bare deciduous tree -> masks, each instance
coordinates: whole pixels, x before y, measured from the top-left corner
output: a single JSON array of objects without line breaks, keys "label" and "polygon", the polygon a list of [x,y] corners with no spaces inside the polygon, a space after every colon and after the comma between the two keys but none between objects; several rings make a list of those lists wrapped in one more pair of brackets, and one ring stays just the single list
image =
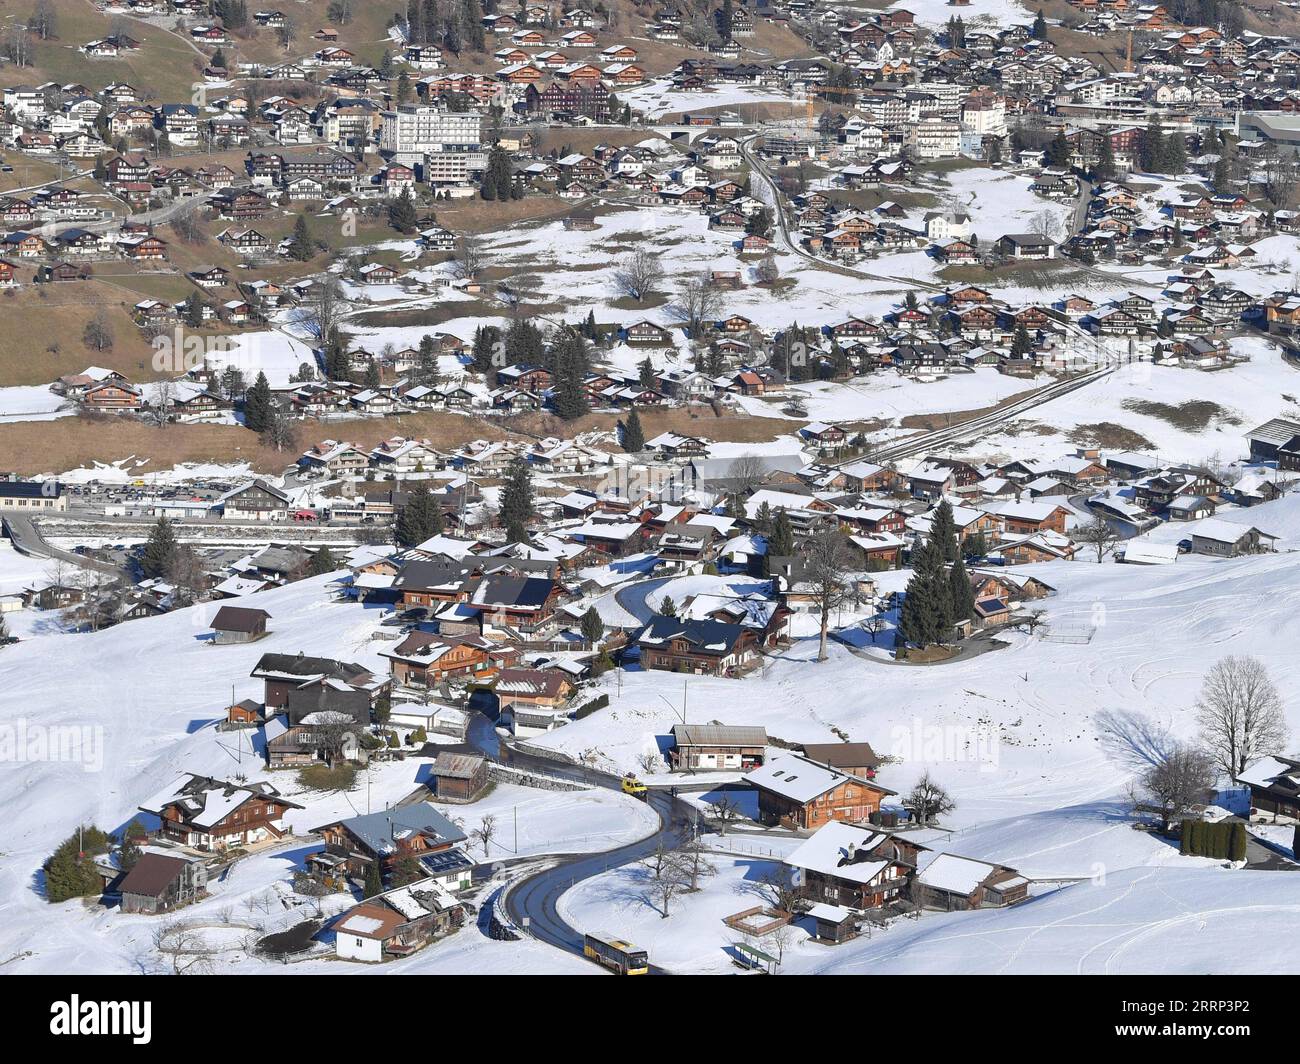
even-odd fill
[{"label": "bare deciduous tree", "polygon": [[455,274],[459,279],[472,280],[485,266],[485,257],[482,242],[477,238],[468,234],[461,237],[457,244],[454,258]]},{"label": "bare deciduous tree", "polygon": [[277,404],[272,403],[268,411],[266,424],[260,437],[264,443],[278,452],[297,450],[299,441],[299,431],[297,423]]},{"label": "bare deciduous tree", "polygon": [[647,887],[649,902],[659,913],[661,918],[666,919],[671,915],[672,903],[676,897],[690,889],[691,877],[686,860],[680,852],[665,850],[661,846],[654,856],[645,863],[650,873]]},{"label": "bare deciduous tree", "polygon": [[800,890],[788,867],[778,863],[769,871],[763,874],[759,881],[761,894],[768,904],[779,911],[795,913],[800,900]]},{"label": "bare deciduous tree", "polygon": [[354,737],[356,724],[352,717],[345,713],[333,711],[316,712],[312,716],[310,739],[316,748],[324,753],[327,763],[333,765],[339,760],[349,739]]},{"label": "bare deciduous tree", "polygon": [[742,814],[739,805],[724,794],[708,804],[709,816],[719,824],[719,831],[722,836],[726,835],[728,824],[735,820],[739,819]]},{"label": "bare deciduous tree", "polygon": [[619,291],[639,302],[644,301],[664,277],[664,270],[657,255],[647,250],[642,249],[633,252],[623,260],[622,264],[614,273],[614,281]]},{"label": "bare deciduous tree", "polygon": [[114,341],[112,329],[105,312],[101,309],[87,323],[83,331],[83,343],[89,348],[95,351],[100,352],[112,349]]},{"label": "bare deciduous tree", "polygon": [[172,975],[190,975],[209,974],[212,969],[212,956],[215,951],[208,947],[198,929],[188,928],[180,924],[171,924],[158,927],[153,933],[153,943],[156,950],[170,961]]},{"label": "bare deciduous tree", "polygon": [[1016,621],[1017,627],[1021,628],[1031,635],[1048,623],[1045,611],[1041,609],[1034,609],[1023,615]]},{"label": "bare deciduous tree", "polygon": [[691,338],[696,340],[702,335],[704,323],[716,317],[721,305],[721,293],[713,284],[707,271],[684,280],[678,289],[678,310],[686,320]]},{"label": "bare deciduous tree", "polygon": [[1280,695],[1270,678],[1264,663],[1255,657],[1230,655],[1219,660],[1206,675],[1196,705],[1201,741],[1219,769],[1233,780],[1253,761],[1272,752],[1278,752],[1287,739],[1288,731]]},{"label": "bare deciduous tree", "polygon": [[158,427],[165,427],[170,423],[173,410],[174,398],[174,385],[172,381],[163,379],[153,386],[153,397],[145,409],[146,419],[152,424]]},{"label": "bare deciduous tree", "polygon": [[490,846],[496,834],[496,819],[494,815],[488,814],[483,816],[478,826],[470,831],[470,837],[482,846],[485,858],[488,854]]},{"label": "bare deciduous tree", "polygon": [[57,14],[52,0],[37,0],[37,4],[27,24],[28,29],[42,40],[48,40],[53,37],[57,36]]},{"label": "bare deciduous tree", "polygon": [[903,799],[902,804],[923,824],[929,824],[934,818],[945,815],[956,809],[956,803],[948,792],[932,778],[927,770]]},{"label": "bare deciduous tree", "polygon": [[174,585],[173,600],[176,607],[192,605],[207,588],[207,578],[203,562],[196,551],[187,544],[178,544],[167,569],[167,581]]},{"label": "bare deciduous tree", "polygon": [[1075,529],[1074,535],[1076,540],[1089,546],[1095,551],[1097,563],[1102,563],[1107,554],[1112,553],[1120,540],[1119,534],[1102,515],[1096,514],[1089,520]]},{"label": "bare deciduous tree", "polygon": [[341,286],[335,278],[328,278],[315,285],[305,306],[304,322],[321,342],[325,341],[333,330],[339,326],[348,309]]},{"label": "bare deciduous tree", "polygon": [[704,846],[697,840],[692,840],[683,845],[679,850],[680,866],[686,879],[686,888],[690,893],[699,890],[701,881],[717,874],[717,869]]},{"label": "bare deciduous tree", "polygon": [[827,643],[830,615],[843,601],[848,591],[847,573],[850,559],[847,541],[837,528],[816,532],[804,541],[800,551],[804,564],[804,579],[809,586],[819,616],[820,628],[818,662],[827,660]]},{"label": "bare deciduous tree", "polygon": [[762,459],[753,454],[744,454],[735,458],[727,468],[727,479],[733,492],[742,499],[761,483],[767,471]]},{"label": "bare deciduous tree", "polygon": [[1148,768],[1129,792],[1130,798],[1136,808],[1151,808],[1160,815],[1163,830],[1167,831],[1171,822],[1204,801],[1213,789],[1217,772],[1213,759],[1203,750],[1185,744],[1174,746],[1159,760]]}]

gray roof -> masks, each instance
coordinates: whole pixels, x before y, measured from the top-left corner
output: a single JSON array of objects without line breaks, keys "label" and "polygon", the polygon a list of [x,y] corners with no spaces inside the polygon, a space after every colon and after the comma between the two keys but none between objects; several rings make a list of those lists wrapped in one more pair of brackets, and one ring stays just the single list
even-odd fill
[{"label": "gray roof", "polygon": [[[696,459],[691,462],[690,466],[697,481],[706,484],[723,485],[735,479],[732,471],[737,459],[733,457],[713,459]],[[765,455],[745,456],[747,460],[751,458],[764,475],[774,472],[783,472],[796,473],[806,464],[806,460],[802,455],[793,454],[789,455]]]},{"label": "gray roof", "polygon": [[352,835],[374,853],[386,853],[394,849],[392,840],[395,835],[414,832],[451,844],[465,841],[466,836],[460,829],[429,803],[419,803],[355,817],[338,822]]},{"label": "gray roof", "polygon": [[763,747],[767,745],[768,740],[765,728],[760,726],[737,726],[676,724],[671,730],[677,747],[700,746],[752,746]]}]

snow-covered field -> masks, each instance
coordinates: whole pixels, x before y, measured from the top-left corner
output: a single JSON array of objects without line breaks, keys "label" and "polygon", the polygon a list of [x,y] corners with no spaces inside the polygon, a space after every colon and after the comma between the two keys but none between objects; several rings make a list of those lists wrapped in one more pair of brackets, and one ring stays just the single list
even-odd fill
[{"label": "snow-covered field", "polygon": [[[255,733],[220,733],[212,727],[232,698],[259,697],[261,684],[248,675],[262,653],[302,651],[387,667],[371,639],[378,611],[327,601],[327,576],[257,595],[257,604],[272,615],[270,636],[254,645],[213,647],[203,639],[215,607],[209,605],[118,626],[89,636],[26,625],[44,614],[28,610],[12,628],[24,641],[0,651],[0,728],[8,763],[0,777],[0,804],[8,813],[0,841],[0,899],[10,917],[0,935],[0,959],[30,951],[11,972],[129,972],[145,963],[155,921],[72,902],[50,907],[39,894],[39,865],[56,844],[85,822],[119,833],[137,814],[137,806],[186,771],[227,778],[269,779],[291,799],[305,805],[285,818],[298,835],[333,819],[382,808],[421,790],[430,763],[420,758],[371,765],[350,793],[301,792],[294,773],[267,773]],[[647,807],[634,799],[607,791],[546,792],[500,784],[478,804],[442,807],[470,832],[487,814],[496,817],[497,833],[489,855],[477,849],[474,856],[489,863],[534,854],[608,849],[646,835],[657,821]],[[274,923],[295,918],[292,910],[256,908],[268,891],[285,884],[314,844],[301,842],[240,862],[227,879],[211,885],[211,897],[185,910],[186,918],[223,922],[225,913]],[[7,592],[40,575],[38,564],[0,552],[0,588]],[[479,956],[481,935],[471,927],[460,947],[414,958],[419,971],[463,953]],[[63,759],[27,760],[35,736],[52,739],[63,729]],[[262,967],[234,949],[222,963],[244,972]],[[529,955],[526,947],[503,963],[507,970]],[[344,896],[334,896],[326,905],[351,904]]]},{"label": "snow-covered field", "polygon": [[[815,641],[808,638],[757,676],[739,682],[692,678],[675,689],[660,676],[628,670],[610,708],[540,741],[569,751],[596,745],[608,753],[611,767],[633,767],[643,754],[655,751],[683,708],[691,722],[757,723],[784,740],[834,741],[833,727],[903,760],[883,770],[883,785],[902,792],[927,768],[958,796],[950,831],[922,840],[936,849],[1012,865],[1035,879],[1079,878],[1065,889],[1043,882],[1033,903],[1010,911],[923,917],[835,950],[798,938],[786,960],[787,971],[1101,972],[1159,970],[1199,971],[1297,970],[1280,946],[1266,958],[1232,953],[1231,944],[1268,929],[1269,937],[1300,925],[1287,874],[1222,870],[1213,861],[1182,859],[1170,845],[1133,829],[1125,811],[1124,787],[1156,748],[1194,733],[1191,707],[1205,669],[1223,654],[1249,652],[1266,660],[1281,691],[1294,691],[1300,663],[1288,650],[1299,632],[1300,570],[1292,554],[1220,562],[1187,555],[1175,566],[1147,568],[1081,563],[1034,567],[1033,572],[1060,590],[1044,603],[1051,621],[1046,634],[1005,633],[1009,648],[957,663],[923,669],[867,660],[833,643],[828,663],[814,664]],[[719,873],[700,894],[681,897],[666,921],[653,909],[641,870],[622,870],[584,885],[564,900],[567,911],[585,923],[631,934],[667,967],[726,971],[734,938],[720,918],[754,904],[762,859],[719,859]],[[1298,508],[1289,500],[1257,510],[1285,528]],[[1287,699],[1293,732],[1300,724],[1300,703]],[[769,845],[769,840],[744,835],[742,844]]]},{"label": "snow-covered field", "polygon": [[1018,0],[975,0],[955,11],[947,0],[898,0],[890,5],[890,9],[905,9],[915,14],[917,23],[932,27],[944,26],[955,13],[960,16],[968,27],[991,26],[1005,27],[1018,23],[1030,23],[1033,17],[1031,8]]},{"label": "snow-covered field", "polygon": [[[1112,450],[1133,449],[1154,453],[1167,462],[1202,462],[1216,454],[1229,461],[1245,452],[1245,434],[1263,421],[1300,412],[1300,372],[1281,358],[1278,348],[1262,337],[1246,337],[1232,341],[1233,349],[1250,355],[1250,361],[1224,370],[1207,371],[1137,362],[1119,367],[1113,374],[1023,415],[979,442],[981,453],[1030,457],[1041,454],[1058,454],[1070,441],[1089,442],[1091,430],[1080,426],[1119,425],[1143,438],[1130,448],[1116,440],[1105,441]],[[1192,414],[1197,403],[1204,404],[1202,417],[1184,420],[1181,408]]]},{"label": "snow-covered field", "polygon": [[[1281,691],[1294,691],[1300,668],[1292,649],[1300,632],[1300,586],[1294,554],[1223,561],[1186,556],[1173,566],[1145,568],[1076,562],[1028,569],[1060,591],[1044,604],[1051,624],[1037,633],[1005,632],[1007,648],[938,667],[899,666],[832,643],[828,662],[817,664],[815,638],[805,638],[747,680],[678,679],[631,669],[603,680],[612,705],[535,742],[573,753],[598,747],[611,769],[637,768],[677,720],[764,724],[771,735],[789,741],[832,741],[838,730],[900,760],[884,768],[882,783],[902,792],[927,768],[956,795],[958,809],[924,841],[935,848],[1012,865],[1036,879],[1081,878],[1065,890],[1044,884],[1036,901],[1012,911],[923,917],[833,951],[796,935],[785,960],[787,971],[1119,971],[1148,969],[1177,944],[1180,970],[1242,970],[1259,962],[1215,953],[1268,924],[1273,941],[1297,919],[1283,873],[1228,872],[1132,829],[1123,808],[1123,788],[1155,747],[1192,733],[1191,706],[1205,668],[1223,653],[1249,651],[1267,660]],[[210,727],[228,701],[259,693],[248,673],[262,652],[300,650],[378,665],[374,610],[328,600],[323,577],[258,596],[272,616],[270,637],[254,646],[212,647],[203,642],[211,606],[79,636],[42,631],[0,652],[0,725],[89,728],[81,760],[16,762],[0,775],[0,800],[6,809],[0,891],[9,918],[0,932],[0,958],[31,950],[12,970],[125,972],[149,966],[153,921],[74,903],[51,907],[39,896],[36,869],[49,850],[81,821],[120,831],[140,802],[182,771],[266,777],[249,740]],[[764,868],[783,844],[740,829],[702,892],[681,898],[665,921],[648,905],[641,869],[613,871],[576,889],[561,902],[577,926],[631,935],[670,969],[729,971],[731,937],[720,918],[754,904]],[[645,835],[654,822],[646,805],[610,792],[535,792],[500,784],[480,803],[446,809],[470,830],[488,813],[498,822],[490,862],[531,854],[606,849]],[[311,845],[295,843],[240,863],[187,918],[287,924],[303,914],[284,905],[284,885]],[[534,943],[493,944],[472,928],[385,971],[571,971],[582,965]],[[299,833],[336,817],[398,801],[416,790],[428,767],[418,758],[378,765],[348,794],[298,794],[293,775],[275,774],[273,781],[308,808],[289,817]],[[1300,528],[1295,499],[1256,508],[1260,523]],[[676,598],[720,587],[718,578],[691,578],[659,587]],[[264,967],[232,945],[217,970],[256,972]],[[27,578],[29,563],[0,557],[0,588]],[[1271,946],[1268,961],[1288,971],[1295,961]],[[335,961],[303,962],[294,971],[330,971]],[[1300,726],[1300,704],[1290,703],[1291,721]],[[327,913],[347,903],[326,898]]]}]

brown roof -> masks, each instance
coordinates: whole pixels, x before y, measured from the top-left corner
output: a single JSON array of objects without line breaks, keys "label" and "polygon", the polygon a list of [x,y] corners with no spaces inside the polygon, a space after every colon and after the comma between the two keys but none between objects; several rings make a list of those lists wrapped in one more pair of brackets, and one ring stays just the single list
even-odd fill
[{"label": "brown roof", "polygon": [[363,902],[347,912],[335,926],[335,930],[365,938],[383,940],[393,936],[407,920],[391,908],[367,902]]},{"label": "brown roof", "polygon": [[270,614],[261,609],[241,607],[223,606],[217,612],[212,623],[213,630],[246,633],[252,633],[262,630]]},{"label": "brown roof", "polygon": [[432,768],[433,774],[438,777],[457,779],[471,779],[485,761],[483,757],[467,754],[440,752],[435,759]]},{"label": "brown roof", "polygon": [[558,671],[517,668],[507,668],[501,670],[495,685],[498,694],[504,693],[552,697],[561,695],[565,685],[569,683],[568,678]]},{"label": "brown roof", "polygon": [[188,862],[182,859],[153,853],[144,853],[123,880],[120,886],[121,893],[156,897],[162,894],[180,875]]},{"label": "brown roof", "polygon": [[857,743],[805,744],[803,748],[805,756],[810,759],[835,768],[862,767],[878,767],[881,761],[867,742]]}]

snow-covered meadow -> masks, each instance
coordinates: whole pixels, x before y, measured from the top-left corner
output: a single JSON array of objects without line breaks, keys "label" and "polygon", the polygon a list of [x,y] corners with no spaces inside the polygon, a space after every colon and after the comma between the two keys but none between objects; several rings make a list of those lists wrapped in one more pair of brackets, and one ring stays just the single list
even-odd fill
[{"label": "snow-covered meadow", "polygon": [[[6,821],[0,836],[0,900],[10,917],[0,935],[0,960],[14,958],[8,971],[126,973],[159,963],[150,948],[156,921],[74,901],[51,906],[41,897],[39,866],[54,846],[84,823],[119,833],[137,814],[137,806],[187,771],[222,778],[268,779],[292,800],[306,806],[285,817],[298,836],[334,819],[383,808],[422,791],[430,766],[426,758],[372,764],[350,792],[303,792],[293,772],[270,773],[263,766],[260,733],[215,731],[214,725],[232,699],[260,697],[261,683],[248,675],[263,652],[331,655],[386,670],[373,638],[379,611],[330,600],[327,576],[257,595],[257,605],[271,613],[270,635],[253,645],[215,647],[205,639],[215,607],[209,604],[84,635],[66,634],[55,625],[37,626],[41,611],[28,611],[10,627],[24,638],[0,655],[0,733],[8,752],[0,790]],[[498,783],[484,799],[471,805],[441,807],[471,832],[488,814],[496,819],[497,833],[488,855],[477,848],[474,856],[489,863],[533,855],[607,849],[648,835],[657,821],[643,802],[609,791],[545,792]],[[304,914],[264,903],[268,890],[282,898],[293,871],[319,843],[293,841],[237,863],[228,878],[210,884],[210,897],[185,910],[185,918],[223,924],[230,913],[243,920],[293,922]],[[414,971],[438,967],[457,955],[492,956],[502,952],[471,926],[443,949],[431,950],[401,965]],[[0,554],[0,583],[6,591],[41,575],[27,559]],[[255,973],[267,967],[234,948],[217,969]],[[39,738],[56,744],[62,736],[61,756],[28,760]],[[501,962],[506,969],[534,967],[527,944]],[[352,902],[339,894],[324,900],[326,912]],[[551,966],[562,970],[567,960],[556,954]]]}]

